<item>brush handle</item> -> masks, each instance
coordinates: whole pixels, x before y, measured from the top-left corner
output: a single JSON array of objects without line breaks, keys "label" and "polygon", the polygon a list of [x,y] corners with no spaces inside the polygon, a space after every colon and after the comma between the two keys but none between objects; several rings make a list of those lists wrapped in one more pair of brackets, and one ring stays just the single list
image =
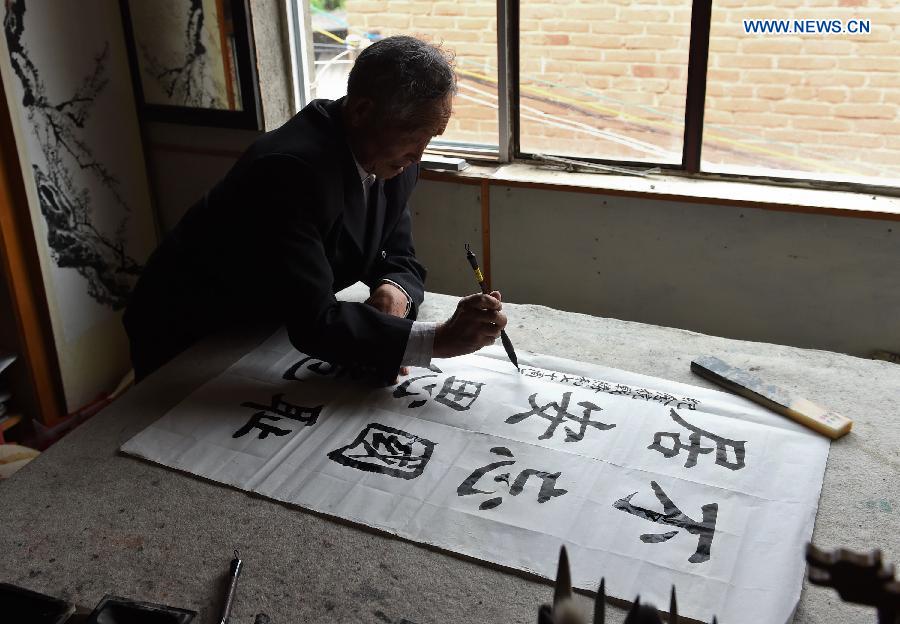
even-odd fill
[{"label": "brush handle", "polygon": [[235,551],[235,558],[231,561],[230,570],[230,582],[228,591],[223,608],[220,624],[227,624],[230,614],[237,586],[237,581],[242,569],[242,561],[239,557],[237,551]]}]

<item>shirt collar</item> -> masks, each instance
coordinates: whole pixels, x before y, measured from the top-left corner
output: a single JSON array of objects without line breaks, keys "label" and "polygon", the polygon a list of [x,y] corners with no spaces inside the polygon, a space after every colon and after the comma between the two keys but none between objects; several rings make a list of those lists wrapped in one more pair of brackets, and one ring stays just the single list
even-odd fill
[{"label": "shirt collar", "polygon": [[356,166],[361,182],[365,185],[374,183],[376,178],[374,174],[369,174],[360,164],[354,154],[353,156],[354,162]]}]

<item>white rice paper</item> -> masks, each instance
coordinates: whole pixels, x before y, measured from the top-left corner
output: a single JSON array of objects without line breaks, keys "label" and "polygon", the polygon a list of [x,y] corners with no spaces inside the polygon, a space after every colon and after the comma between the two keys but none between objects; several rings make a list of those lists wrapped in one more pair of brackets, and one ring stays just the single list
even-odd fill
[{"label": "white rice paper", "polygon": [[[548,356],[522,354],[519,375],[499,347],[433,364],[441,371],[414,368],[398,385],[375,389],[354,380],[351,373],[297,353],[282,330],[215,379],[211,380],[121,448],[124,452],[238,488],[493,563],[554,578],[560,545],[568,547],[574,586],[594,590],[604,576],[608,596],[666,606],[671,585],[677,586],[680,615],[709,622],[714,614],[729,624],[788,621],[798,601],[804,572],[804,547],[812,533],[829,446],[827,440],[780,416],[733,395],[605,367]],[[735,443],[695,434],[679,422]],[[712,541],[704,551],[700,538],[712,529]],[[680,510],[664,510],[661,494]],[[743,442],[744,459],[737,458],[737,442]],[[286,416],[287,402],[298,410]],[[314,422],[308,408],[319,408]]]}]

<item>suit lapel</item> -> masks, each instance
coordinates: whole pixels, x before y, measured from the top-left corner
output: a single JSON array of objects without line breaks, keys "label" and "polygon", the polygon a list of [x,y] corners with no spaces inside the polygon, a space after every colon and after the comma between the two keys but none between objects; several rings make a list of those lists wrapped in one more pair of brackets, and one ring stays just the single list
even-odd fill
[{"label": "suit lapel", "polygon": [[343,175],[344,181],[344,199],[343,226],[361,253],[365,251],[366,217],[366,209],[364,202],[362,184],[351,153],[348,146]]},{"label": "suit lapel", "polygon": [[370,266],[379,252],[386,209],[386,200],[383,180],[377,179],[369,191],[369,202],[367,208],[365,242],[364,250],[365,258],[365,266]]},{"label": "suit lapel", "polygon": [[341,107],[345,97],[325,104],[322,108],[323,114],[323,120],[333,128],[331,132],[338,143],[337,149],[340,156],[342,170],[341,175],[343,179],[343,227],[362,255],[366,252],[366,207],[364,203],[362,185],[352,152],[350,149],[341,116]]}]

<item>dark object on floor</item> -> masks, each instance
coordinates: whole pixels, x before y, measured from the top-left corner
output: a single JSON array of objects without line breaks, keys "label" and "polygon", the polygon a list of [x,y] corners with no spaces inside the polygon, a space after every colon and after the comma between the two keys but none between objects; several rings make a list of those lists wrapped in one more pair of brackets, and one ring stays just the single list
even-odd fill
[{"label": "dark object on floor", "polygon": [[[567,553],[564,545],[561,549],[554,591],[553,605],[541,604],[538,614],[538,624],[587,624],[576,609],[572,597],[571,577]],[[651,604],[641,604],[639,595],[635,600],[625,620],[625,624],[663,624],[658,610]],[[605,579],[601,579],[594,605],[592,624],[605,624]],[[675,589],[673,585],[670,599],[668,624],[678,624],[679,620]],[[712,622],[716,624],[717,620],[714,616]]]},{"label": "dark object on floor", "polygon": [[229,619],[237,587],[237,582],[242,570],[243,563],[239,555],[239,551],[234,549],[234,557],[230,564],[229,577],[229,583],[223,607],[221,619],[221,624],[227,624]]},{"label": "dark object on floor", "polygon": [[881,551],[876,549],[868,553],[858,553],[840,548],[833,551],[820,550],[811,543],[807,545],[806,559],[808,566],[808,577],[811,584],[834,588],[845,602],[877,607],[879,624],[900,624],[900,581],[895,580],[895,568],[893,564],[883,565]]},{"label": "dark object on floor", "polygon": [[271,624],[271,620],[267,614],[263,613],[258,613],[255,618],[254,624]]},{"label": "dark object on floor", "polygon": [[197,612],[150,603],[139,602],[106,594],[91,614],[85,624],[189,624],[197,614]]},{"label": "dark object on floor", "polygon": [[56,598],[18,587],[10,584],[0,583],[0,605],[2,605],[2,621],[17,622],[27,622],[31,624],[62,624],[75,612],[75,605]]}]

